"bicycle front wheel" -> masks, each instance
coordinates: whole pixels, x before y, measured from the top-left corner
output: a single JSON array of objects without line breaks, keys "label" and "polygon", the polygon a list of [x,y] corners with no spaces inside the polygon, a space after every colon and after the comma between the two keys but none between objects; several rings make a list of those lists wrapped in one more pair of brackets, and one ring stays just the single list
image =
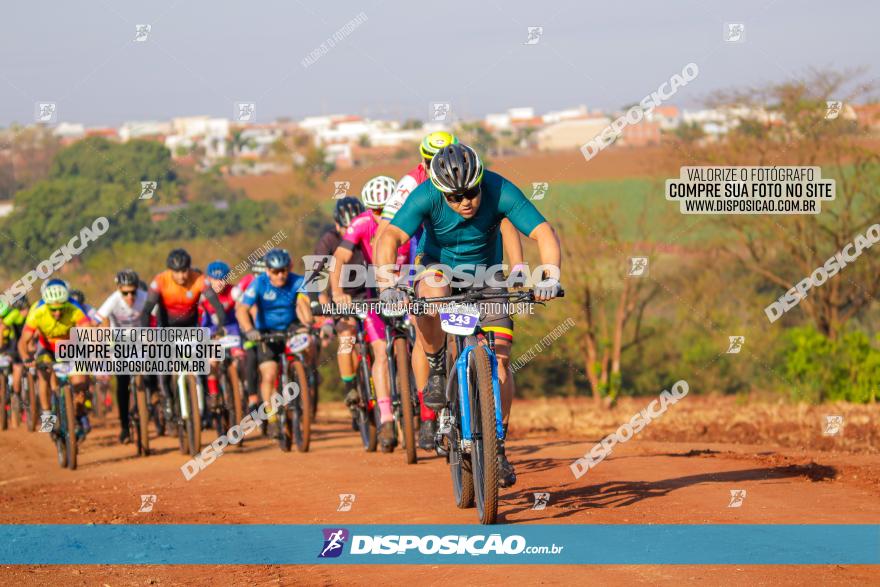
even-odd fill
[{"label": "bicycle front wheel", "polygon": [[66,430],[67,465],[69,469],[74,470],[77,468],[77,448],[76,425],[76,417],[75,406],[73,398],[73,390],[69,384],[63,388],[63,398],[65,410]]},{"label": "bicycle front wheel", "polygon": [[[28,371],[23,377],[23,381],[27,386],[26,396],[28,403],[26,411],[26,427],[28,432],[33,432],[38,428],[40,420],[38,410],[39,410],[36,392],[36,380]],[[23,390],[23,397],[25,393]]]},{"label": "bicycle front wheel", "polygon": [[139,454],[145,456],[149,455],[149,432],[148,434],[150,416],[147,401],[146,390],[143,384],[142,377],[137,377],[135,383],[135,389],[138,418],[138,430]]},{"label": "bicycle front wheel", "polygon": [[418,418],[414,413],[414,388],[412,384],[410,355],[406,339],[402,338],[396,338],[393,344],[393,351],[396,370],[396,383],[401,405],[401,419],[400,423],[407,464],[417,464],[416,430],[418,426]]},{"label": "bicycle front wheel", "polygon": [[498,445],[496,426],[495,398],[493,392],[491,363],[486,347],[478,344],[471,353],[470,362],[472,421],[473,442],[471,452],[471,461],[475,492],[475,500],[481,524],[494,524],[497,518],[498,498],[498,465],[497,461]]},{"label": "bicycle front wheel", "polygon": [[361,404],[356,411],[356,421],[365,451],[370,452],[375,452],[378,445],[377,425],[370,407],[371,394],[370,377],[370,373],[366,362],[362,357],[358,372],[358,387],[361,399]]},{"label": "bicycle front wheel", "polygon": [[293,432],[296,445],[299,452],[308,452],[310,446],[312,413],[311,402],[311,395],[307,377],[303,364],[298,360],[294,360],[291,365],[290,379],[298,385],[299,389],[298,395],[292,402],[291,411],[293,415]]},{"label": "bicycle front wheel", "polygon": [[196,456],[201,450],[201,416],[199,408],[197,382],[194,374],[185,376],[186,394],[189,404],[189,416],[186,422],[189,450],[191,456]]}]

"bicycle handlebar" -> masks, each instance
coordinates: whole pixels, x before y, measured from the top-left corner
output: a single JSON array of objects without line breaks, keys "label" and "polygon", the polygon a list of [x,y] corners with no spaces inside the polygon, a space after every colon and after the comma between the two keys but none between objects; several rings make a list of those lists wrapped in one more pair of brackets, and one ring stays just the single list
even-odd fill
[{"label": "bicycle handlebar", "polygon": [[378,298],[352,300],[346,308],[332,303],[334,311],[330,312],[324,312],[322,308],[313,311],[313,316],[338,317],[359,317],[360,314],[365,314],[365,310],[358,310],[357,306],[375,305],[381,303]]},{"label": "bicycle handlebar", "polygon": [[[467,291],[461,294],[429,298],[415,298],[411,301],[415,303],[440,303],[463,302],[476,302],[501,298],[505,298],[514,302],[530,302],[543,303],[536,299],[534,289],[509,292],[494,292],[482,290],[471,291]],[[564,297],[564,290],[560,290],[556,297],[560,298]]]}]

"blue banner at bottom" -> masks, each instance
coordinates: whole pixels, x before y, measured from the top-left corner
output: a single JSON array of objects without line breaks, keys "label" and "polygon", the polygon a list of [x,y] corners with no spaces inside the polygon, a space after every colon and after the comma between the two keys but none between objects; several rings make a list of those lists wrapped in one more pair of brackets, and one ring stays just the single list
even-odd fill
[{"label": "blue banner at bottom", "polygon": [[880,564],[880,525],[532,525],[510,526],[424,525],[137,525],[0,525],[0,564],[455,564],[688,564]]}]

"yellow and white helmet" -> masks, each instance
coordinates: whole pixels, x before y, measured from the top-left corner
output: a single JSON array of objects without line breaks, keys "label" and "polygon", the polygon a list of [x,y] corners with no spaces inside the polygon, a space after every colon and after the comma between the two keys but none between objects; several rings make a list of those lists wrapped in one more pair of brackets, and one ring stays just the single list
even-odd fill
[{"label": "yellow and white helmet", "polygon": [[50,279],[43,283],[41,287],[41,296],[44,303],[48,305],[58,305],[63,304],[69,300],[69,289],[67,285],[63,280],[57,279]]},{"label": "yellow and white helmet", "polygon": [[451,133],[444,131],[436,131],[425,136],[420,145],[420,153],[424,159],[431,160],[442,148],[452,144],[458,144],[458,140],[456,136]]},{"label": "yellow and white helmet", "polygon": [[368,181],[363,187],[361,195],[361,199],[364,205],[368,208],[374,209],[383,208],[385,204],[395,192],[397,183],[396,179],[386,176],[377,176]]}]

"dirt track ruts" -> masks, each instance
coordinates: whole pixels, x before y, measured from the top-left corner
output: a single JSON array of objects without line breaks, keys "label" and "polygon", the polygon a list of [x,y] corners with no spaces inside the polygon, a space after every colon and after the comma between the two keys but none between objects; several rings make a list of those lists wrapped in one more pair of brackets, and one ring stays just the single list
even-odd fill
[{"label": "dirt track ruts", "polygon": [[[340,405],[324,405],[310,454],[282,453],[275,444],[259,437],[242,450],[230,450],[188,483],[179,470],[187,457],[180,455],[170,437],[153,441],[158,453],[144,460],[134,457],[132,447],[115,444],[116,428],[96,428],[83,447],[77,472],[58,469],[51,444],[45,435],[14,430],[0,433],[0,523],[220,523],[237,524],[474,523],[475,511],[455,509],[447,470],[442,459],[422,453],[419,465],[406,466],[401,452],[390,455],[363,453]],[[534,435],[510,441],[510,454],[520,476],[516,487],[502,491],[501,522],[586,524],[651,523],[880,523],[880,506],[876,486],[859,478],[859,471],[876,470],[880,457],[709,443],[672,443],[634,440],[615,449],[615,453],[578,481],[567,466],[598,439]],[[114,585],[173,584],[369,584],[381,580],[395,584],[414,577],[428,584],[452,581],[483,585],[510,584],[511,567],[393,566],[284,567],[280,566],[172,566],[97,566],[5,567],[0,570],[2,584]],[[587,579],[600,585],[620,581],[657,585],[676,584],[685,579],[724,585],[873,584],[880,582],[878,567],[844,566],[697,566],[515,567],[517,583],[568,584]],[[142,493],[158,495],[153,513],[137,513]],[[532,510],[533,492],[550,492],[550,503],[544,511]],[[747,497],[741,508],[728,508],[731,489],[747,489]],[[350,512],[336,512],[341,492],[357,495]]]}]

